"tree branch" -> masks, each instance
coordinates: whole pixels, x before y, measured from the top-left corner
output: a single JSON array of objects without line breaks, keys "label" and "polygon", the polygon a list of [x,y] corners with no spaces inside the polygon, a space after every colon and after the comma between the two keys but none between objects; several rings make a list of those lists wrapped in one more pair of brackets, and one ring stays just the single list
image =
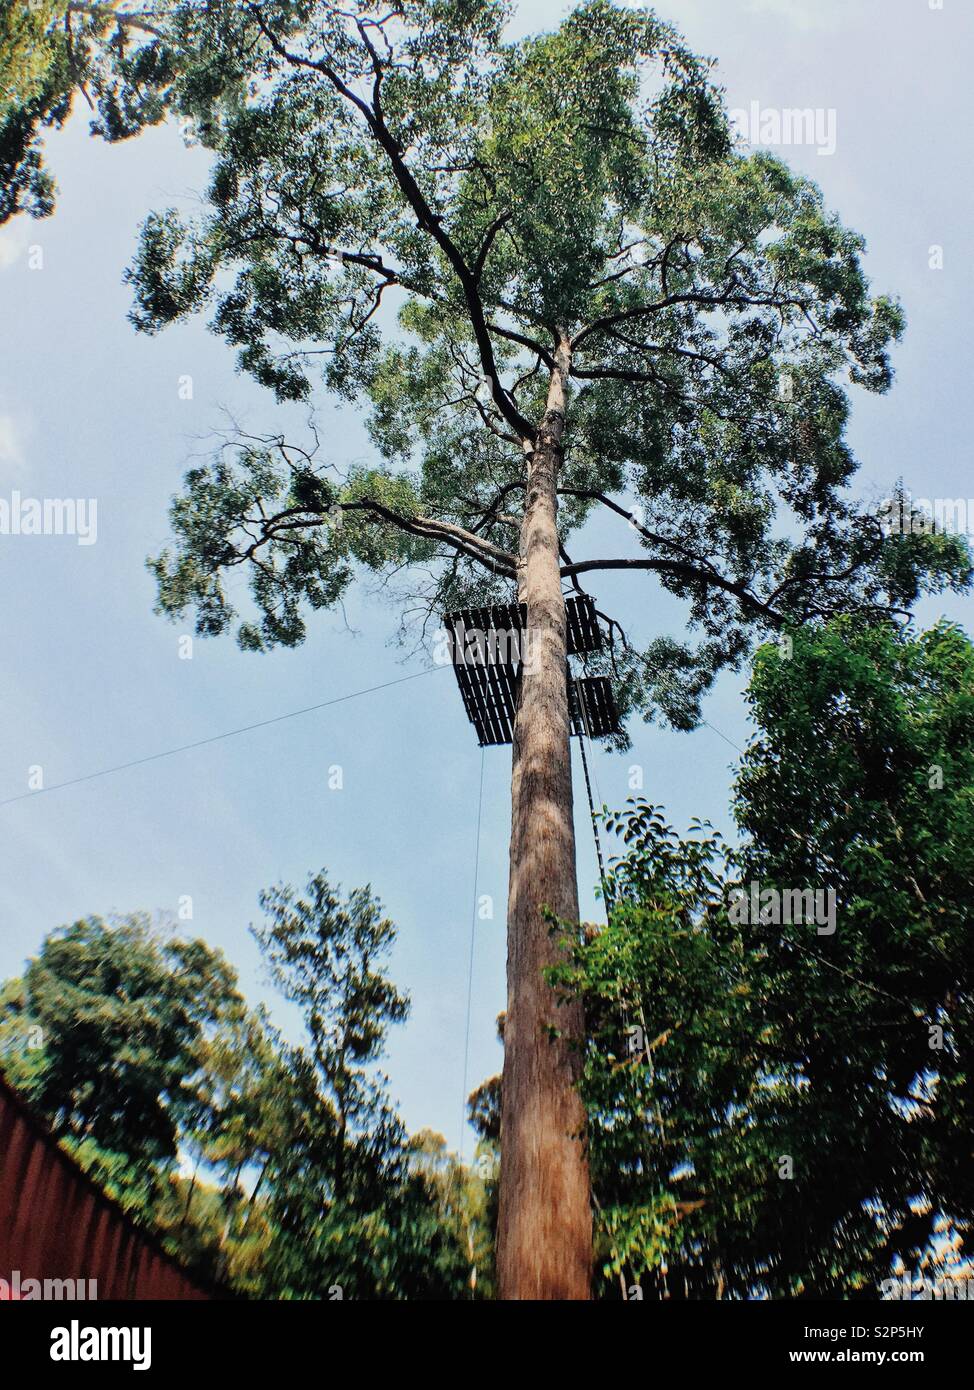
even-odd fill
[{"label": "tree branch", "polygon": [[714,570],[700,567],[689,562],[655,557],[651,558],[612,558],[585,561],[561,567],[561,576],[566,579],[585,572],[622,569],[633,570],[641,569],[663,573],[668,573],[720,589],[735,596],[742,605],[761,615],[772,626],[779,627],[783,625],[785,618],[741,583],[727,579]]},{"label": "tree branch", "polygon": [[[516,571],[516,557],[483,537],[452,523],[432,518],[403,516],[376,499],[364,498],[349,502],[335,502],[332,509],[343,512],[363,512],[380,519],[407,533],[426,539],[441,541],[467,558],[475,561],[494,574],[514,578]],[[320,512],[311,512],[305,507],[292,507],[269,518],[263,516],[246,522],[259,528],[260,533],[233,563],[254,560],[257,552],[262,546],[285,532],[319,527],[329,524],[329,514]]]},{"label": "tree branch", "polygon": [[[456,245],[443,227],[441,217],[433,211],[403,158],[399,144],[388,128],[381,113],[351,89],[326,59],[315,60],[291,52],[267,24],[259,8],[255,6],[253,13],[264,36],[278,55],[291,65],[316,71],[325,77],[339,94],[361,113],[373,138],[385,153],[396,181],[414,214],[418,225],[441,249],[460,284],[484,373],[490,385],[494,402],[502,416],[521,438],[534,439],[536,431],[519,410],[500,382],[488,323],[474,274]],[[378,84],[381,75],[381,66],[373,46],[368,44]]]},{"label": "tree branch", "polygon": [[787,307],[797,308],[806,311],[807,306],[800,300],[771,297],[756,298],[745,294],[736,285],[732,285],[719,294],[704,294],[697,292],[685,292],[666,295],[660,300],[602,317],[581,329],[573,341],[573,350],[577,351],[584,340],[593,334],[607,329],[619,323],[660,312],[665,309],[680,304],[694,304],[704,308],[717,308],[729,306],[737,308],[754,307],[766,307],[780,310]]},{"label": "tree branch", "polygon": [[162,31],[148,21],[159,17],[159,12],[150,10],[133,12],[117,10],[114,3],[81,3],[71,0],[65,11],[66,18],[75,14],[98,20],[111,21],[122,27],[136,28],[157,38],[163,38]]}]

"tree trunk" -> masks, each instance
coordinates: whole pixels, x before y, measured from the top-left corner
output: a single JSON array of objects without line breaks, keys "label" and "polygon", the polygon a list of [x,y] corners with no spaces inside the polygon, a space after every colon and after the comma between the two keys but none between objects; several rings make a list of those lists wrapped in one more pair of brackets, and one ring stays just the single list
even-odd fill
[{"label": "tree trunk", "polygon": [[562,956],[542,909],[571,924],[578,921],[566,667],[566,614],[560,579],[556,485],[561,458],[569,343],[562,340],[551,377],[546,410],[528,466],[528,487],[521,537],[520,599],[527,604],[526,647],[514,733],[508,929],[508,1002],[505,1022],[497,1263],[499,1296],[503,1299],[588,1299],[591,1274],[591,1213],[583,1105],[576,1088],[581,1058],[569,1044],[584,1035],[581,1005],[559,1006],[542,973]]}]

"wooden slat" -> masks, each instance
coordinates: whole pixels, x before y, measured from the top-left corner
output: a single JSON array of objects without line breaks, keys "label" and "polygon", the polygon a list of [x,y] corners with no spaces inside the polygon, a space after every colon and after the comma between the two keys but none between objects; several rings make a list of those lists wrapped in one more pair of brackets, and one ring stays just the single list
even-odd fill
[{"label": "wooden slat", "polygon": [[[451,655],[466,714],[476,730],[480,746],[493,746],[512,742],[520,673],[520,635],[525,628],[526,606],[510,604],[466,609],[445,616],[444,623],[451,636]],[[600,737],[617,731],[618,719],[609,681],[604,677],[585,677],[574,681],[567,672],[572,733]],[[586,595],[574,595],[566,601],[568,654],[595,650],[602,642],[593,600]]]}]

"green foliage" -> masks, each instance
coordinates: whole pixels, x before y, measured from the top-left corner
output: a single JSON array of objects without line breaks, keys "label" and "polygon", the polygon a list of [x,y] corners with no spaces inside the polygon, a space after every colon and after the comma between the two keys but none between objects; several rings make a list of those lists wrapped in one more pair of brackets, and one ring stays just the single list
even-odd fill
[{"label": "green foliage", "polygon": [[185,942],[156,933],[144,917],[107,923],[94,917],[50,933],[24,975],[26,1009],[43,1031],[45,1056],[29,1088],[29,1097],[51,1121],[56,1132],[80,1142],[88,1139],[101,1150],[124,1154],[135,1170],[149,1174],[175,1160],[181,1112],[193,1102],[204,1032],[240,1004],[233,974],[221,956],[200,942]]},{"label": "green foliage", "polygon": [[3,0],[0,4],[0,71],[2,83],[0,101],[4,110],[14,105],[27,105],[44,90],[50,69],[55,62],[57,39],[52,27],[60,9],[57,0],[37,0],[33,4],[16,3],[12,0]]},{"label": "green foliage", "polygon": [[[918,636],[844,619],[792,633],[793,648],[770,646],[758,652],[749,693],[758,733],[742,762],[735,807],[744,842],[732,852],[702,826],[684,840],[674,835],[657,809],[638,802],[607,823],[622,835],[625,850],[611,872],[609,925],[573,947],[574,960],[556,975],[564,987],[584,993],[588,1024],[584,1087],[590,1117],[594,1188],[600,1205],[598,1249],[606,1297],[637,1281],[647,1293],[676,1297],[874,1297],[893,1267],[917,1268],[946,1224],[963,1237],[974,1211],[968,1159],[971,1116],[972,960],[969,927],[974,871],[974,646],[960,630],[946,623]],[[730,893],[757,883],[763,889],[834,889],[838,898],[834,936],[804,921],[776,926],[736,918]],[[789,1155],[795,1176],[779,1176]]]},{"label": "green foliage", "polygon": [[[749,696],[761,732],[741,766],[737,815],[748,838],[748,872],[765,882],[829,882],[837,891],[838,913],[834,947],[806,960],[789,1002],[787,1028],[801,1043],[805,1073],[827,1079],[829,1102],[811,1139],[827,1151],[853,1111],[857,1162],[878,1177],[875,1198],[883,1231],[882,1257],[898,1252],[912,1268],[942,1212],[965,1225],[971,1218],[973,1193],[967,1160],[971,1112],[972,963],[970,924],[974,864],[974,647],[961,629],[945,622],[914,638],[885,627],[864,629],[847,619],[818,634],[796,634],[792,662],[780,662],[770,650],[760,653]],[[767,969],[783,975],[792,966],[786,951],[768,944]],[[784,1000],[768,1023],[780,1028]],[[907,1194],[920,1209],[906,1208]]]},{"label": "green foliage", "polygon": [[[414,1136],[409,1145],[409,1166],[412,1179],[430,1195],[425,1207],[429,1258],[438,1272],[440,1288],[452,1290],[452,1297],[492,1298],[493,1292],[494,1225],[494,1182],[479,1175],[486,1167],[479,1160],[473,1170],[467,1169],[448,1150],[442,1136],[426,1130]],[[463,1282],[468,1286],[461,1292]]]},{"label": "green foliage", "polygon": [[381,1055],[389,1023],[404,1021],[410,1003],[381,972],[396,931],[367,887],[353,892],[344,902],[321,872],[309,880],[305,897],[282,884],[260,895],[267,921],[253,931],[270,965],[273,978],[285,997],[299,1006],[307,1028],[312,1056],[326,1104],[335,1116],[337,1149],[332,1171],[334,1197],[341,1202],[355,1177],[347,1162],[361,1144],[367,1145],[370,1166],[377,1154],[376,1141],[396,1142],[397,1122],[388,1111],[384,1094],[385,1078],[374,1078],[368,1066]]},{"label": "green foliage", "polygon": [[116,0],[92,3],[70,0],[0,0],[0,225],[21,211],[38,218],[52,213],[56,183],[44,164],[43,143],[46,130],[62,127],[71,113],[76,95],[81,91],[96,114],[91,123],[91,131],[114,141],[133,134],[163,119],[172,101],[170,51],[155,20],[164,23],[172,8],[163,0],[149,11],[122,9]]},{"label": "green foliage", "polygon": [[51,213],[53,206],[53,181],[43,166],[39,135],[41,128],[63,124],[70,108],[68,58],[65,39],[54,26],[62,6],[52,0],[27,5],[21,0],[0,0],[0,225],[22,209],[38,217]]},{"label": "green foliage", "polygon": [[281,886],[262,895],[268,920],[254,932],[285,995],[299,1005],[307,1025],[306,1047],[286,1045],[263,1010],[247,1009],[227,961],[200,940],[183,940],[136,916],[107,923],[91,918],[51,933],[21,979],[6,982],[0,995],[0,1066],[96,1182],[157,1234],[172,1253],[205,1277],[222,1281],[244,1296],[274,1298],[363,1298],[444,1298],[482,1296],[491,1289],[490,1225],[485,1184],[446,1152],[442,1139],[425,1134],[410,1141],[387,1099],[385,1080],[374,1072],[390,1024],[405,1019],[409,1003],[381,972],[395,930],[367,888],[340,898],[321,872],[310,881],[307,898]]},{"label": "green foliage", "polygon": [[[712,1297],[720,1283],[738,1274],[732,1261],[750,1226],[761,1183],[759,1137],[746,1106],[755,1078],[753,1007],[740,932],[729,923],[723,905],[726,859],[719,839],[702,831],[689,840],[677,839],[654,807],[639,803],[607,824],[622,833],[627,853],[614,864],[609,885],[614,900],[608,926],[574,947],[573,962],[554,974],[555,981],[585,997],[587,1037],[583,1092],[589,1113],[593,1186],[598,1204],[596,1259],[607,1297],[623,1282],[641,1284],[648,1295]],[[768,1170],[763,1183],[769,1188],[775,1174]]]},{"label": "green foliage", "polygon": [[[571,341],[559,521],[565,580],[579,579],[570,556],[593,509],[616,512],[621,530],[613,555],[578,561],[593,572],[625,564],[686,602],[689,633],[629,636],[607,623],[608,646],[591,667],[614,675],[621,710],[692,727],[718,670],[740,665],[756,637],[842,610],[873,614],[908,606],[921,591],[971,582],[967,548],[953,537],[885,534],[878,518],[847,496],[857,464],[845,440],[849,383],[881,393],[893,379],[888,352],[904,327],[898,304],[871,291],[862,268],[863,240],[827,209],[820,190],[773,156],[734,149],[714,69],[651,11],[587,0],[547,33],[512,42],[501,0],[333,4],[328,0],[205,4],[160,0],[141,21],[94,7],[72,48],[73,81],[81,74],[97,105],[96,133],[117,141],[171,113],[213,157],[205,213],[186,226],[172,209],[150,215],[130,274],[136,327],[151,332],[199,311],[235,350],[241,367],[283,400],[312,400],[320,387],[363,406],[382,466],[336,471],[326,488],[316,445],[303,452],[276,439],[226,441],[212,466],[191,471],[172,511],[175,547],[152,561],[164,612],[195,611],[200,633],[236,631],[248,649],[302,641],[307,612],[337,605],[356,571],[409,574],[427,612],[513,596],[526,458],[536,436],[558,342]],[[232,611],[224,580],[238,566],[249,570],[256,618]]]},{"label": "green foliage", "polygon": [[43,1068],[44,1054],[43,1044],[44,1036],[43,1029],[31,1015],[23,979],[11,979],[0,985],[0,1069],[14,1087],[26,1093],[36,1086],[39,1071]]},{"label": "green foliage", "polygon": [[267,1276],[281,1297],[309,1297],[340,1285],[345,1297],[396,1298],[462,1297],[472,1266],[490,1261],[471,1229],[477,1218],[480,1183],[446,1154],[442,1141],[420,1136],[410,1142],[388,1104],[385,1078],[375,1075],[370,1066],[380,1057],[389,1024],[407,1017],[408,1002],[381,971],[395,933],[368,887],[342,897],[322,872],[310,878],[303,895],[282,884],[261,895],[266,922],[253,930],[282,992],[300,1008],[308,1030],[308,1058],[292,1064],[303,1098],[285,1149],[273,1155],[267,1211],[279,1234],[266,1259]]}]

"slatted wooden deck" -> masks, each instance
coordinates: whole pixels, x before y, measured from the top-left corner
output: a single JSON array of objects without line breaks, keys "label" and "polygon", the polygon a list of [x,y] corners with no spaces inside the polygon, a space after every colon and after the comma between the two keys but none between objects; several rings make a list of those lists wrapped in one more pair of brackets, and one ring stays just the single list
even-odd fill
[{"label": "slatted wooden deck", "polygon": [[[512,742],[519,689],[526,605],[510,604],[460,610],[444,617],[444,624],[450,636],[452,660],[465,711],[476,730],[480,746],[495,746]],[[604,676],[573,677],[566,671],[569,689],[569,709],[573,734],[599,738],[618,731],[618,718],[610,681]],[[579,655],[599,649],[602,639],[593,600],[588,595],[575,595],[566,600],[568,655]]]}]

